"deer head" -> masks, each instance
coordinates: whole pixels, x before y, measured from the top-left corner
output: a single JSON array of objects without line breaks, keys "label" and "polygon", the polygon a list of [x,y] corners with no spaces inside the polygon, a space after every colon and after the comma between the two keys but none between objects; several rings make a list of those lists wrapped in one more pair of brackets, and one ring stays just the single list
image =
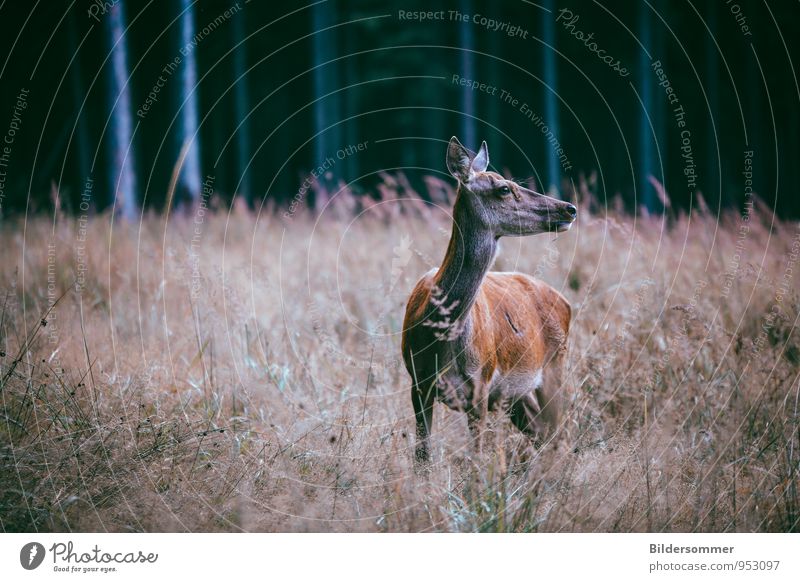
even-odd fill
[{"label": "deer head", "polygon": [[447,152],[447,168],[459,182],[457,206],[461,205],[469,214],[475,226],[490,230],[496,238],[503,236],[524,236],[548,232],[562,232],[569,229],[578,215],[575,205],[533,191],[492,171],[487,171],[489,160],[487,144],[484,140],[477,154],[473,154],[462,145],[456,137],[451,137]]}]

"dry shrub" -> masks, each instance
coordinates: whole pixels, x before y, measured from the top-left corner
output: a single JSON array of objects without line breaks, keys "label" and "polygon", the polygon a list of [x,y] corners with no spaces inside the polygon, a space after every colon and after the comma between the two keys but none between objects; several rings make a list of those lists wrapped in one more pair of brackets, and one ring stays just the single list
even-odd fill
[{"label": "dry shrub", "polygon": [[345,187],[326,195],[324,208],[254,215],[242,210],[146,218],[138,225],[111,224],[109,217],[31,221],[2,228],[2,316],[0,320],[1,472],[0,522],[5,531],[796,531],[798,527],[798,403],[797,272],[798,227],[756,208],[746,223],[737,214],[630,217],[583,196],[577,228],[564,236],[505,240],[495,268],[531,272],[563,291],[574,305],[574,320],[568,360],[570,408],[558,437],[537,451],[502,418],[492,420],[491,444],[480,458],[472,454],[463,417],[438,407],[435,415],[433,467],[420,475],[414,471],[409,379],[399,360],[399,336],[405,300],[416,279],[440,261],[449,237],[448,189],[439,179],[426,182],[438,204],[425,204],[402,176],[387,177],[377,197],[361,200]]}]

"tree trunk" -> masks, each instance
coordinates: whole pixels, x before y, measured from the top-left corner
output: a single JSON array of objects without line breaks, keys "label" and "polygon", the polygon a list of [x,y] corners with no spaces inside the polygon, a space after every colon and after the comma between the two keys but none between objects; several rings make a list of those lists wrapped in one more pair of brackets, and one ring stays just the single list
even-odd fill
[{"label": "tree trunk", "polygon": [[[544,62],[544,86],[545,122],[553,134],[560,142],[560,118],[557,98],[558,88],[556,57],[556,50],[555,19],[547,17],[542,19],[543,25],[543,39],[546,44],[543,48]],[[560,176],[559,157],[552,143],[545,143],[547,154],[547,174],[548,191],[557,191],[560,185]],[[544,4],[551,12],[555,13],[555,4],[553,0],[547,0]]]},{"label": "tree trunk", "polygon": [[[461,100],[462,125],[460,138],[467,148],[477,151],[479,146],[476,134],[474,91],[467,87],[462,87]],[[461,77],[466,79],[475,80],[474,36],[473,31],[474,24],[470,21],[461,21],[459,25],[460,63]],[[472,0],[461,0],[459,7],[463,15],[472,15]]]},{"label": "tree trunk", "polygon": [[108,102],[110,113],[110,132],[108,141],[109,153],[109,168],[110,190],[114,196],[114,210],[117,215],[126,220],[131,221],[136,220],[138,203],[132,142],[132,123],[125,33],[124,0],[119,0],[109,11],[105,24],[108,49],[111,55],[111,62],[108,76],[109,80]]},{"label": "tree trunk", "polygon": [[639,66],[639,90],[642,103],[639,118],[639,174],[637,182],[638,189],[636,202],[638,206],[642,206],[649,212],[654,212],[654,189],[648,178],[656,172],[654,157],[654,141],[653,128],[651,128],[651,116],[654,112],[653,103],[653,79],[650,69],[651,58],[653,54],[652,31],[651,24],[650,9],[645,2],[639,6],[639,37],[642,44],[651,57],[644,50],[640,51]]},{"label": "tree trunk", "polygon": [[232,44],[235,48],[234,53],[235,114],[237,181],[236,193],[243,195],[248,205],[252,208],[252,197],[248,165],[250,161],[251,152],[249,122],[243,120],[250,110],[247,76],[247,55],[245,42],[246,32],[246,13],[234,15],[231,28]]},{"label": "tree trunk", "polygon": [[87,113],[85,106],[85,93],[78,49],[76,11],[70,11],[69,15],[68,38],[68,46],[71,55],[75,55],[70,74],[70,83],[73,103],[75,108],[74,144],[75,158],[77,162],[77,184],[84,185],[91,174],[91,154],[89,150],[89,141],[86,117]]},{"label": "tree trunk", "polygon": [[200,149],[198,127],[198,96],[195,50],[191,45],[195,32],[192,0],[181,0],[183,10],[180,20],[180,32],[182,52],[180,96],[180,113],[178,119],[178,136],[180,143],[178,151],[184,154],[178,177],[177,190],[175,194],[175,204],[180,205],[186,203],[193,205],[199,203],[201,191]]},{"label": "tree trunk", "polygon": [[[312,9],[312,43],[314,118],[314,157],[311,166],[318,167],[335,158],[337,149],[341,148],[340,129],[336,124],[339,119],[339,96],[333,93],[336,63],[323,64],[335,57],[334,29],[328,30],[334,24],[332,0],[327,2],[315,4]],[[321,208],[331,194],[335,183],[332,170],[318,177],[319,187],[315,192],[314,199],[309,201],[312,208]]]}]

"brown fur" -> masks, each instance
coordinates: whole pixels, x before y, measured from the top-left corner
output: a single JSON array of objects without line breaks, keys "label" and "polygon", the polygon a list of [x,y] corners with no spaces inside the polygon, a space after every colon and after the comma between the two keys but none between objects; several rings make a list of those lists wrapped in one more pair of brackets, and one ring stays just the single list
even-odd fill
[{"label": "brown fur", "polygon": [[[481,379],[487,383],[493,376],[496,369],[506,373],[515,369],[530,370],[541,369],[546,361],[556,356],[566,343],[571,317],[571,306],[563,295],[550,286],[522,273],[506,273],[490,272],[485,277],[478,293],[478,297],[470,313],[474,323],[467,340],[474,350],[481,364]],[[407,331],[422,324],[434,284],[434,274],[430,273],[418,281],[409,298],[403,325],[402,350],[405,357],[410,357]]]}]

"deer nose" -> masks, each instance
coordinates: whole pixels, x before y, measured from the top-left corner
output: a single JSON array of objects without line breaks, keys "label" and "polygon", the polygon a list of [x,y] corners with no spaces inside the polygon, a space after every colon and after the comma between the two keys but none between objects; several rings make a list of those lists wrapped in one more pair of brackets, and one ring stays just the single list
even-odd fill
[{"label": "deer nose", "polygon": [[575,219],[577,215],[577,209],[574,205],[570,204],[567,204],[565,208],[566,213],[573,219]]}]

